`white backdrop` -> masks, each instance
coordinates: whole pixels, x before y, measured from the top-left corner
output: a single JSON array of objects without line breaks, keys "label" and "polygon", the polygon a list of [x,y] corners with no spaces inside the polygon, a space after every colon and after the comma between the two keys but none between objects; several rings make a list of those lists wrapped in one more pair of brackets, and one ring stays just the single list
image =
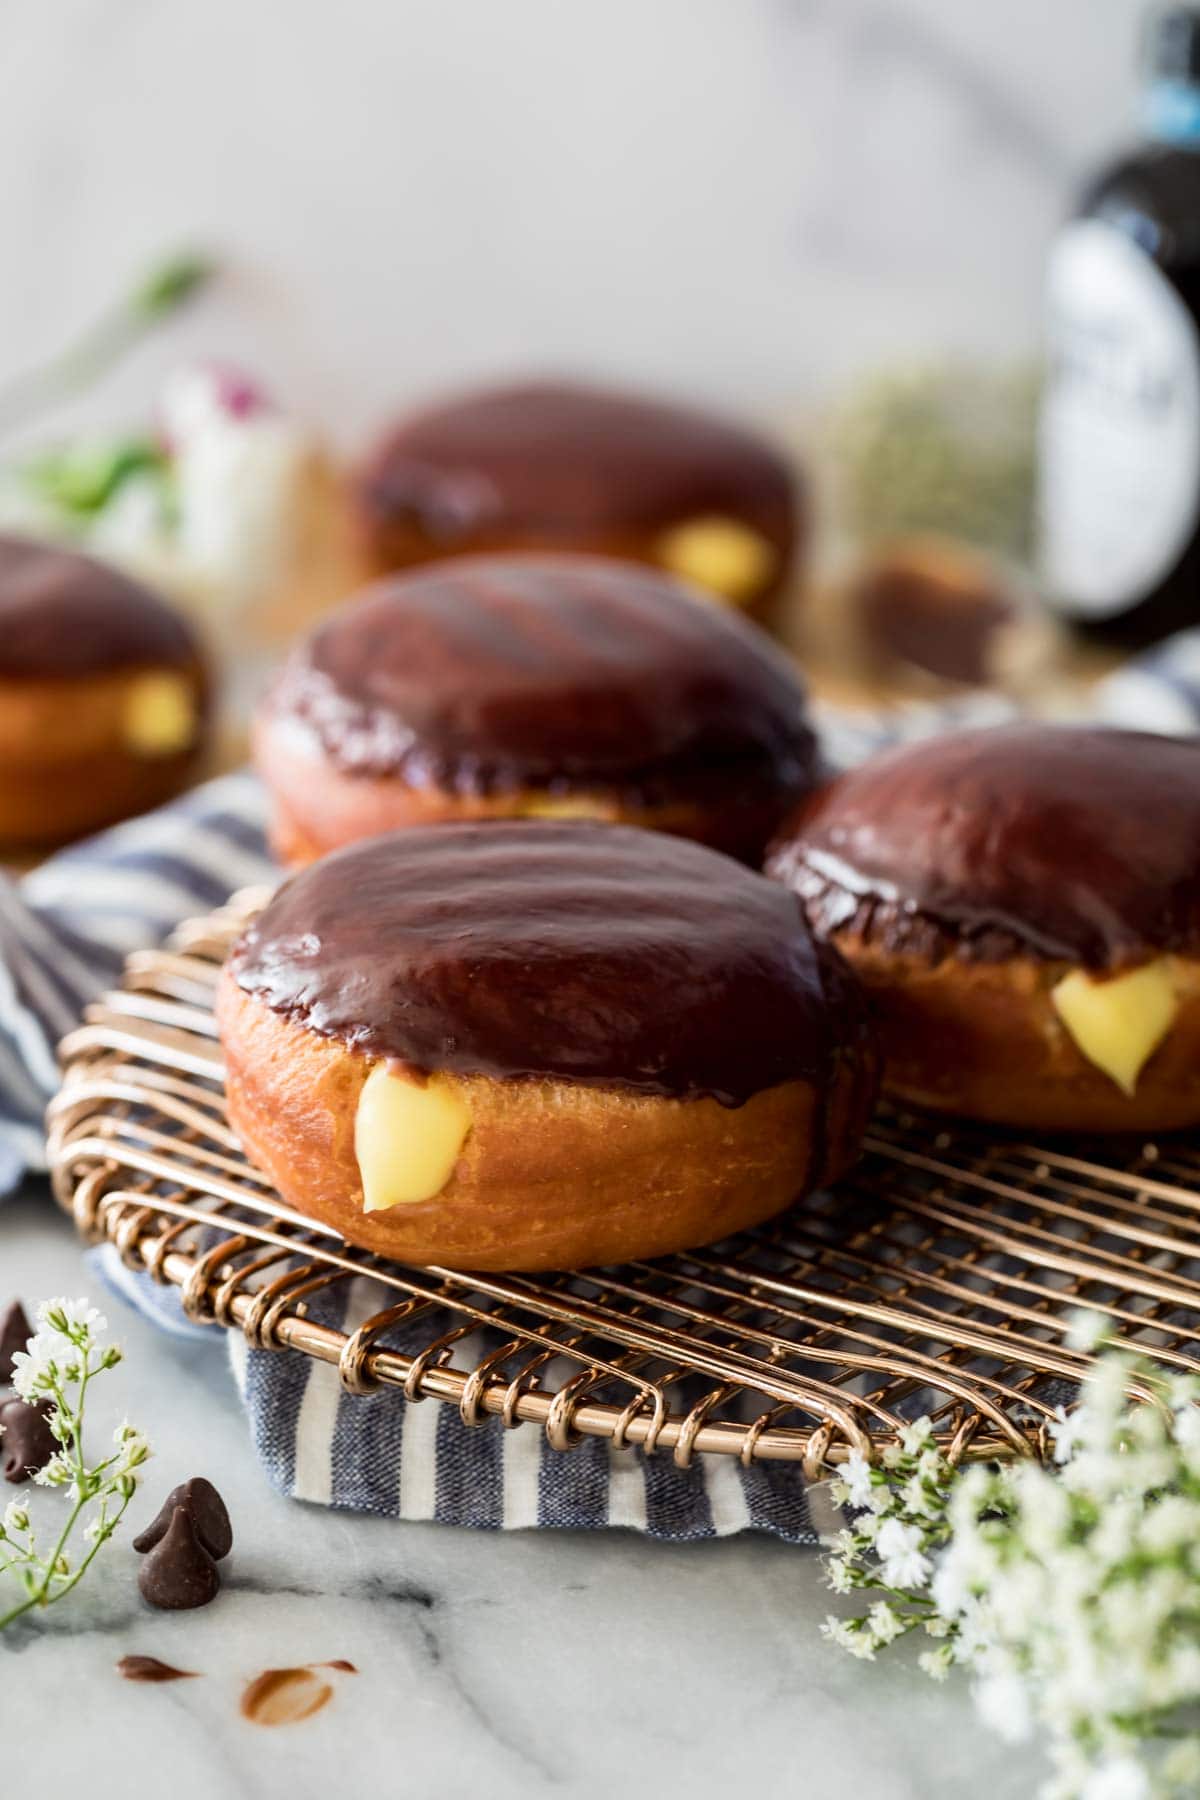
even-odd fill
[{"label": "white backdrop", "polygon": [[0,0],[0,207],[5,249],[0,287],[0,363],[9,370],[50,347],[155,252],[189,238],[214,246],[230,261],[224,286],[166,343],[142,353],[90,406],[111,418],[144,405],[158,367],[186,348],[231,350],[265,371],[285,398],[353,441],[395,402],[465,374],[524,366],[571,366],[657,379],[771,412],[793,408],[860,366],[912,350],[1017,353],[1034,341],[1042,251],[1080,169],[1122,139],[1133,119],[1137,0],[562,0]]}]

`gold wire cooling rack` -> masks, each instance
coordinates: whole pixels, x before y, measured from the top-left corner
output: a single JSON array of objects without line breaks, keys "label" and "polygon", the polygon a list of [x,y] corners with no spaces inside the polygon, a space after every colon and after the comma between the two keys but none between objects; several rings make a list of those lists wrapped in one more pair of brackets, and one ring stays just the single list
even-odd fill
[{"label": "gold wire cooling rack", "polygon": [[[1176,1139],[1157,1146],[1033,1145],[1014,1137],[881,1110],[854,1175],[767,1226],[718,1246],[652,1263],[537,1278],[409,1268],[353,1248],[330,1230],[292,1213],[243,1155],[224,1113],[222,1060],[211,1009],[215,978],[235,933],[263,896],[246,892],[209,917],[183,925],[164,949],[132,955],[121,988],[104,996],[62,1046],[63,1086],[50,1110],[50,1162],[56,1194],[88,1237],[112,1241],[128,1264],[178,1288],[189,1316],[243,1332],[253,1346],[297,1351],[335,1365],[354,1393],[388,1387],[458,1405],[465,1422],[536,1423],[560,1450],[589,1435],[669,1453],[683,1466],[700,1452],[803,1464],[810,1478],[855,1447],[874,1455],[915,1415],[931,1412],[940,1442],[954,1458],[1045,1453],[1049,1419],[1087,1373],[1088,1359],[1067,1344],[1068,1318],[1079,1304],[1099,1308],[1165,1367],[1200,1370],[1200,1151]],[[379,1283],[379,1309],[354,1329],[339,1330],[319,1318],[341,1285],[365,1275]]]}]

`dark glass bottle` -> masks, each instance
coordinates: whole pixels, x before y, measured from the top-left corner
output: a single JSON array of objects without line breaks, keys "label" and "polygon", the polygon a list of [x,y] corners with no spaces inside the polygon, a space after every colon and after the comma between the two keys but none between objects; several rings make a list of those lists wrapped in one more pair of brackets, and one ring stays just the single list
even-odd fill
[{"label": "dark glass bottle", "polygon": [[1111,642],[1136,646],[1200,622],[1200,9],[1175,7],[1158,15],[1151,27],[1143,143],[1092,181],[1052,249],[1048,278],[1047,377],[1040,422],[1039,499],[1042,582],[1051,606],[1084,633]]}]

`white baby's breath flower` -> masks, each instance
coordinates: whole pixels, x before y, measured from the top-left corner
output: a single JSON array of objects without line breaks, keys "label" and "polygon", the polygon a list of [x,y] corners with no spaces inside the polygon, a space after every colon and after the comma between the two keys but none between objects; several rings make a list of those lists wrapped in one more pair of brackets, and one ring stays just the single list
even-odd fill
[{"label": "white baby's breath flower", "polygon": [[932,1563],[923,1548],[923,1535],[919,1526],[905,1523],[895,1518],[885,1518],[879,1530],[875,1548],[882,1564],[883,1580],[891,1587],[909,1590],[918,1590],[924,1587],[932,1570]]},{"label": "white baby's breath flower", "polygon": [[72,1480],[75,1474],[73,1466],[61,1452],[55,1452],[43,1467],[35,1472],[32,1478],[37,1485],[45,1487],[55,1487],[64,1486]]},{"label": "white baby's breath flower", "polygon": [[1080,1800],[1150,1800],[1152,1790],[1149,1776],[1141,1764],[1130,1757],[1120,1757],[1105,1761],[1089,1774],[1080,1792]]},{"label": "white baby's breath flower", "polygon": [[1178,1550],[1200,1543],[1200,1501],[1175,1494],[1165,1494],[1152,1506],[1147,1509],[1138,1526],[1137,1536],[1142,1548],[1153,1555],[1169,1555]]},{"label": "white baby's breath flower", "polygon": [[138,1468],[148,1459],[150,1452],[148,1441],[142,1433],[125,1421],[115,1431],[113,1435],[120,1453],[117,1459],[117,1469],[121,1472],[130,1472]]},{"label": "white baby's breath flower", "polygon": [[1027,1685],[1014,1670],[1000,1670],[986,1677],[974,1686],[973,1697],[977,1711],[987,1725],[1007,1742],[1015,1744],[1027,1741],[1033,1733],[1034,1717]]},{"label": "white baby's breath flower", "polygon": [[1108,1316],[1093,1309],[1079,1308],[1071,1313],[1068,1320],[1067,1342],[1070,1348],[1085,1354],[1095,1351],[1112,1333],[1112,1322]]},{"label": "white baby's breath flower", "polygon": [[905,1511],[929,1518],[937,1516],[941,1509],[940,1497],[935,1492],[931,1492],[928,1483],[918,1474],[914,1474],[904,1485],[901,1490],[901,1500]]},{"label": "white baby's breath flower", "polygon": [[1110,1448],[1125,1411],[1132,1369],[1129,1359],[1123,1353],[1111,1352],[1100,1359],[1093,1367],[1089,1379],[1083,1389],[1078,1409],[1083,1423],[1085,1439],[1092,1449]]},{"label": "white baby's breath flower", "polygon": [[[120,1352],[96,1337],[106,1327],[103,1317],[86,1300],[56,1299],[44,1303],[38,1310],[39,1327],[23,1350],[14,1354],[13,1384],[23,1399],[41,1405],[58,1447],[33,1479],[40,1487],[64,1489],[70,1509],[64,1525],[53,1530],[54,1548],[43,1553],[29,1512],[17,1502],[7,1505],[0,1526],[0,1575],[15,1575],[20,1596],[14,1604],[0,1594],[0,1629],[33,1609],[47,1606],[70,1592],[119,1523],[137,1485],[137,1471],[149,1455],[148,1443],[137,1429],[125,1422],[114,1432],[115,1454],[91,1464],[84,1448],[84,1418],[91,1381],[120,1362]],[[77,1560],[69,1559],[64,1548],[74,1531],[80,1532],[87,1547]]]},{"label": "white baby's breath flower", "polygon": [[1174,1420],[1174,1437],[1178,1445],[1186,1451],[1192,1454],[1200,1453],[1200,1405],[1192,1402],[1182,1407],[1176,1412]]},{"label": "white baby's breath flower", "polygon": [[1055,1410],[1054,1417],[1048,1428],[1049,1435],[1054,1447],[1054,1462],[1060,1465],[1069,1461],[1076,1451],[1084,1433],[1084,1421],[1076,1409],[1069,1414],[1060,1404]]},{"label": "white baby's breath flower", "polygon": [[904,1634],[906,1628],[904,1623],[895,1611],[886,1601],[880,1600],[871,1607],[868,1614],[868,1625],[877,1645],[882,1647]]},{"label": "white baby's breath flower", "polygon": [[864,1509],[871,1505],[874,1490],[872,1466],[859,1450],[852,1450],[840,1468],[840,1479],[845,1492],[843,1504],[847,1503],[855,1509]]},{"label": "white baby's breath flower", "polygon": [[996,1622],[988,1602],[972,1595],[966,1602],[957,1619],[957,1632],[953,1645],[953,1653],[956,1661],[968,1665],[978,1663],[982,1668],[996,1649]]},{"label": "white baby's breath flower", "polygon": [[927,1415],[904,1427],[901,1433],[901,1445],[905,1456],[919,1456],[932,1436],[933,1428],[932,1421]]},{"label": "white baby's breath flower", "polygon": [[854,1577],[845,1558],[833,1557],[826,1562],[826,1576],[829,1587],[838,1594],[847,1594],[855,1587]]},{"label": "white baby's breath flower", "polygon": [[822,1634],[825,1638],[859,1659],[873,1661],[875,1646],[872,1637],[855,1621],[844,1621],[830,1615],[821,1627]]},{"label": "white baby's breath flower", "polygon": [[59,1362],[66,1347],[59,1335],[46,1331],[39,1331],[29,1339],[25,1350],[17,1350],[12,1357],[12,1384],[19,1397],[30,1403],[48,1393],[60,1376]]},{"label": "white baby's breath flower", "polygon": [[[1165,1685],[1169,1696],[1168,1704],[1192,1704],[1200,1692],[1200,1646],[1194,1640],[1175,1643],[1166,1655],[1162,1668]],[[1200,1761],[1200,1743],[1196,1743],[1196,1754]],[[1196,1786],[1200,1792],[1200,1777]]]},{"label": "white baby's breath flower", "polygon": [[103,1334],[107,1329],[107,1319],[84,1298],[74,1300],[58,1297],[42,1303],[38,1310],[38,1327],[63,1336],[75,1344]]},{"label": "white baby's breath flower", "polygon": [[1163,1760],[1162,1773],[1165,1780],[1172,1783],[1183,1793],[1200,1791],[1200,1741],[1193,1737],[1182,1741],[1171,1749]]},{"label": "white baby's breath flower", "polygon": [[[939,1680],[957,1663],[971,1670],[981,1719],[1010,1741],[1024,1741],[1039,1724],[1047,1730],[1054,1775],[1041,1800],[1189,1800],[1200,1792],[1200,1736],[1191,1735],[1168,1752],[1155,1737],[1192,1729],[1200,1704],[1200,1392],[1192,1378],[1168,1378],[1143,1359],[1117,1347],[1103,1350],[1073,1411],[1059,1410],[1049,1432],[1057,1453],[1053,1469],[1031,1460],[952,1471],[929,1438],[926,1423],[910,1428],[871,1479],[869,1506],[836,1545],[842,1566],[834,1580],[855,1587],[885,1584],[896,1596],[826,1634],[858,1656],[867,1658],[913,1628],[937,1643],[920,1657],[921,1668]],[[1094,1319],[1076,1342],[1107,1336],[1107,1322]]]}]

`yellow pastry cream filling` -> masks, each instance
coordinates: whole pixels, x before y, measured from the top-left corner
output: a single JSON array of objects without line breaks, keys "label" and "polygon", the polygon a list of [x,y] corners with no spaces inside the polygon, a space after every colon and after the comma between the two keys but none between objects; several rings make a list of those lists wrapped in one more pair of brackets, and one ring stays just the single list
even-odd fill
[{"label": "yellow pastry cream filling", "polygon": [[774,546],[761,535],[735,519],[716,515],[693,518],[665,531],[656,541],[655,554],[661,566],[687,581],[703,587],[729,603],[742,604],[764,587],[774,575],[778,558]]},{"label": "yellow pastry cream filling", "polygon": [[618,809],[615,801],[599,796],[581,794],[576,796],[531,796],[521,801],[519,812],[521,817],[553,820],[568,819],[587,819],[611,822],[616,816]]},{"label": "yellow pastry cream filling", "polygon": [[161,671],[137,676],[131,681],[124,700],[122,719],[122,735],[126,747],[138,755],[148,758],[175,755],[187,749],[196,737],[197,715],[193,684],[176,673]]},{"label": "yellow pastry cream filling", "polygon": [[436,1074],[422,1081],[380,1063],[371,1070],[361,1090],[355,1118],[355,1152],[362,1182],[364,1211],[371,1212],[430,1200],[440,1193],[450,1179],[471,1125],[471,1116],[454,1083]]},{"label": "yellow pastry cream filling", "polygon": [[1111,1079],[1128,1096],[1132,1097],[1143,1067],[1166,1036],[1179,1011],[1179,1001],[1170,958],[1159,958],[1122,975],[1098,980],[1081,969],[1073,970],[1057,983],[1050,994],[1059,1018],[1083,1055]]}]

